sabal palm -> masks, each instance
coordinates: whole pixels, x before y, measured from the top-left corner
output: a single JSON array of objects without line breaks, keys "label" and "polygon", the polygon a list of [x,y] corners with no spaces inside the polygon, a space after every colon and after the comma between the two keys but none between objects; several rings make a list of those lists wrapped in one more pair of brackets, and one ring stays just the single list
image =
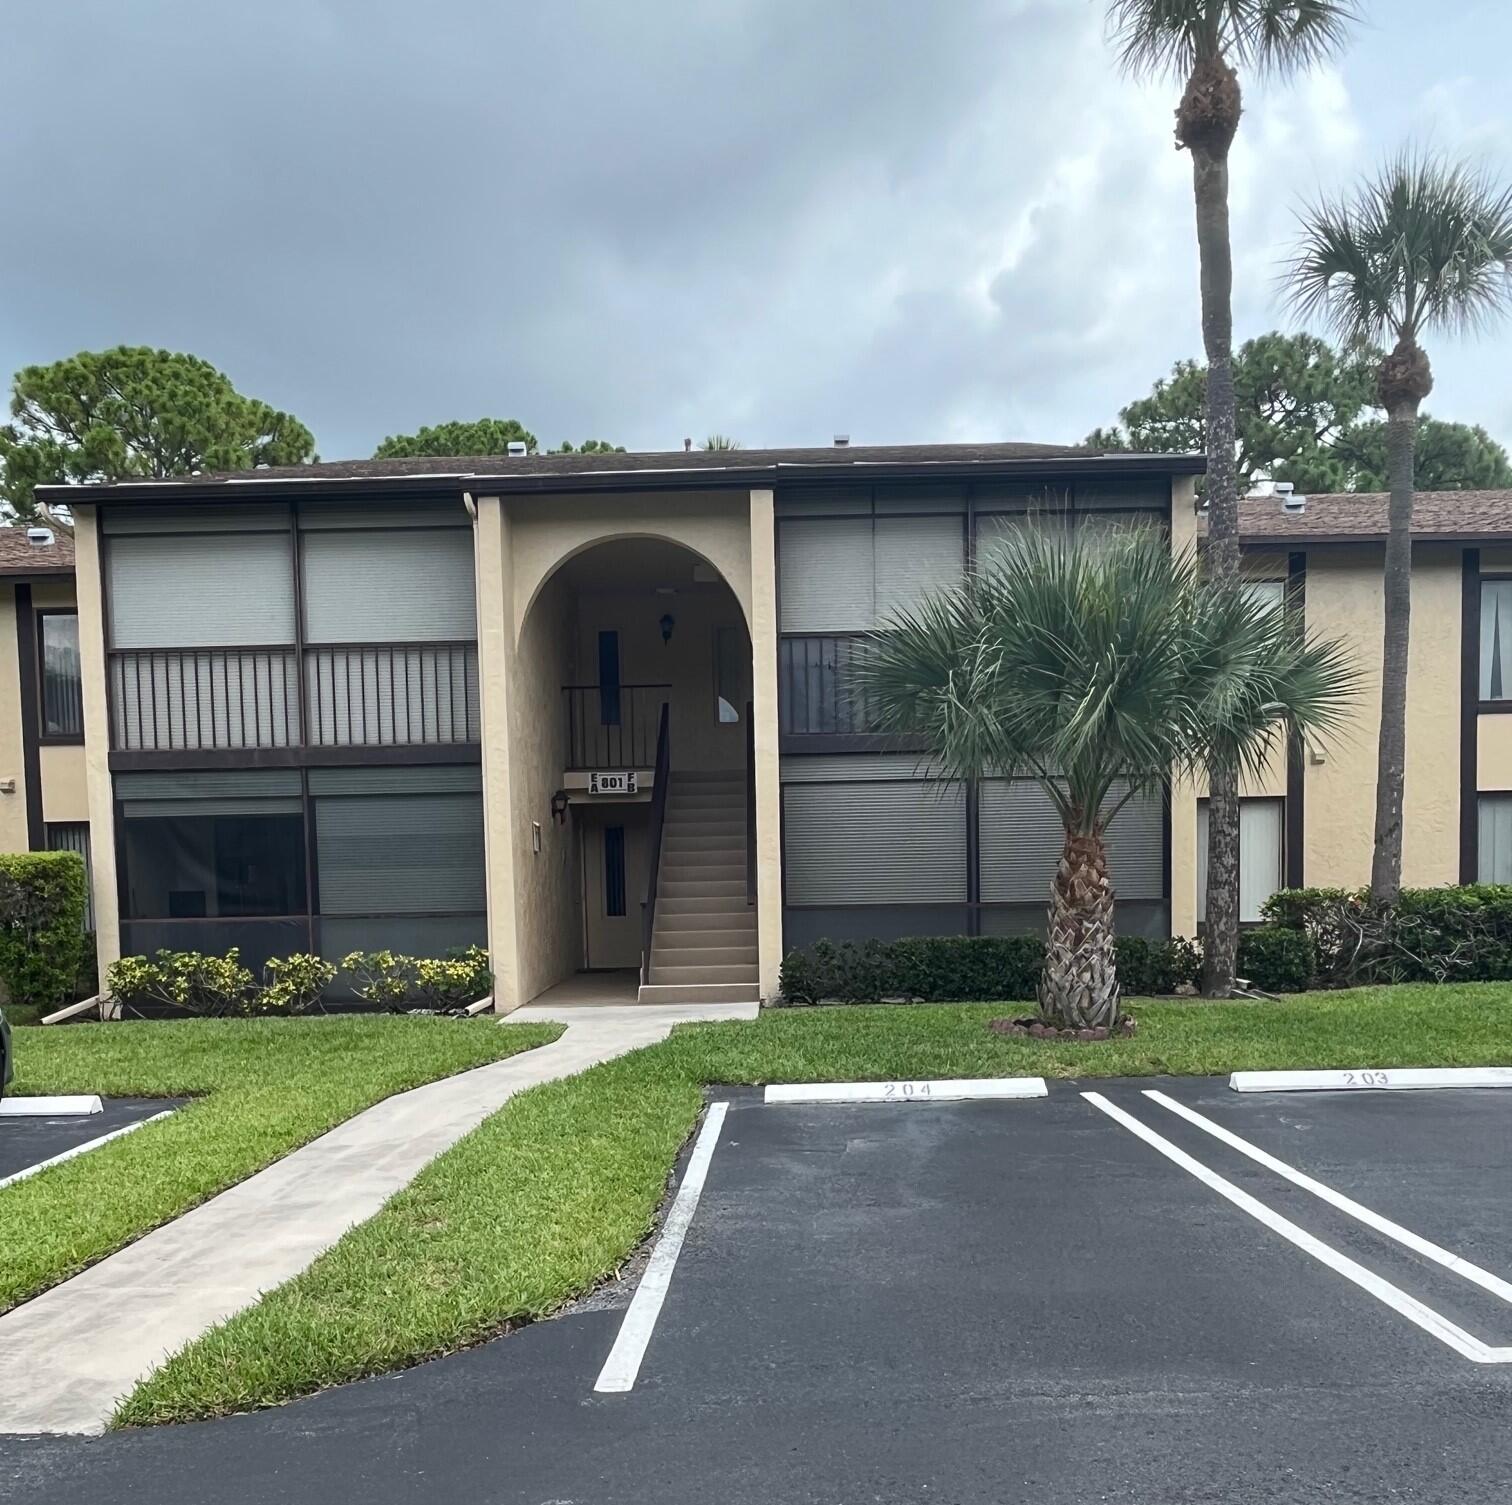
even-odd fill
[{"label": "sabal palm", "polygon": [[1406,152],[1348,197],[1320,202],[1303,212],[1301,244],[1287,272],[1293,302],[1303,315],[1322,318],[1347,342],[1395,343],[1377,370],[1377,400],[1386,412],[1390,503],[1385,565],[1381,709],[1371,890],[1378,904],[1394,905],[1400,891],[1405,752],[1405,719],[1411,599],[1411,533],[1418,410],[1432,387],[1431,366],[1419,339],[1431,331],[1457,332],[1478,327],[1512,306],[1512,194],[1472,168],[1429,154]]},{"label": "sabal palm", "polygon": [[[1184,89],[1176,114],[1176,143],[1191,153],[1199,258],[1202,331],[1207,365],[1206,414],[1208,533],[1206,566],[1217,579],[1237,579],[1239,564],[1235,402],[1232,361],[1232,265],[1228,204],[1228,156],[1243,110],[1238,68],[1279,75],[1305,70],[1338,50],[1358,13],[1353,0],[1108,0],[1109,28],[1125,69],[1138,75],[1173,77]],[[1211,768],[1205,992],[1226,997],[1233,984],[1238,930],[1238,780],[1236,770],[1219,764]]]},{"label": "sabal palm", "polygon": [[856,672],[869,712],[881,730],[924,737],[948,777],[970,780],[997,773],[1032,778],[1045,790],[1064,824],[1064,851],[1049,886],[1047,954],[1039,995],[1042,1015],[1064,1028],[1112,1026],[1121,1015],[1114,947],[1113,884],[1103,838],[1110,820],[1133,795],[1162,787],[1174,772],[1195,773],[1217,754],[1255,773],[1287,729],[1322,737],[1336,727],[1353,692],[1353,674],[1338,643],[1307,638],[1293,616],[1202,577],[1192,553],[1173,555],[1161,534],[1140,528],[1097,539],[1030,528],[1002,542],[972,577],[893,618],[874,637]]}]

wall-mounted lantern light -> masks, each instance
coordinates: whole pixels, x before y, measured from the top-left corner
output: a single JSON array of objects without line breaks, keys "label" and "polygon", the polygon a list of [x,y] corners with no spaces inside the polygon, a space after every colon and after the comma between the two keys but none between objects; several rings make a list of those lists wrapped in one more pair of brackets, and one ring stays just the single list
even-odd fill
[{"label": "wall-mounted lantern light", "polygon": [[666,613],[661,616],[659,623],[661,634],[664,644],[669,644],[675,627],[675,619],[670,613]]}]

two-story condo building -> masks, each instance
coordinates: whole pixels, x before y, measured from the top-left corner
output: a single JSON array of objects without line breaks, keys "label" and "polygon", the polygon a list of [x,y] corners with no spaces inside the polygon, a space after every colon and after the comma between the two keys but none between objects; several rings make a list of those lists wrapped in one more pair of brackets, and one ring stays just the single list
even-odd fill
[{"label": "two-story condo building", "polygon": [[[964,786],[934,777],[924,749],[877,736],[846,669],[879,619],[965,571],[1011,528],[1154,526],[1182,548],[1200,536],[1195,457],[1104,454],[1080,448],[998,444],[361,462],[47,491],[75,520],[81,809],[48,809],[17,844],[54,845],[53,825],[88,826],[96,936],[102,966],[121,953],[239,946],[249,963],[308,947],[330,957],[380,945],[428,955],[474,940],[489,945],[503,1011],[582,971],[624,970],[641,998],[772,996],[784,949],[817,939],[936,933],[1002,934],[1039,928],[1061,836],[1046,800],[1031,782],[995,778]],[[1430,884],[1512,871],[1512,750],[1501,737],[1503,610],[1512,615],[1512,496],[1423,498],[1409,708],[1406,881]],[[1241,847],[1246,915],[1282,882],[1359,883],[1368,875],[1375,711],[1370,694],[1346,743],[1282,756],[1245,803]],[[1291,583],[1315,626],[1352,638],[1372,684],[1380,648],[1381,498],[1246,501],[1246,566],[1261,591]],[[1121,928],[1129,934],[1193,933],[1199,924],[1201,791],[1182,788],[1126,805],[1109,832]],[[0,747],[19,766],[48,751],[34,683],[21,748]],[[37,644],[44,592],[34,583],[18,642]]]}]

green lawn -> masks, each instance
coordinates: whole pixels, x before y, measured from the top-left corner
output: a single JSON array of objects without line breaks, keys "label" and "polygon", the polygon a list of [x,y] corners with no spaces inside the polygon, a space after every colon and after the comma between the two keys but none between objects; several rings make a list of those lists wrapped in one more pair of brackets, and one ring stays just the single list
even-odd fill
[{"label": "green lawn", "polygon": [[105,1096],[196,1097],[175,1115],[0,1191],[0,1312],[38,1293],[254,1172],[382,1098],[549,1041],[560,1033],[559,1026],[504,1026],[487,1019],[340,1016],[291,1020],[194,1020],[20,1029],[16,1031],[17,1095],[98,1092]]},{"label": "green lawn", "polygon": [[352,1231],[301,1275],[186,1348],[125,1400],[117,1425],[188,1419],[247,1409],[452,1351],[554,1310],[616,1269],[650,1230],[677,1152],[696,1122],[707,1083],[1033,1074],[1060,1077],[1216,1073],[1230,1070],[1319,1066],[1512,1064],[1512,986],[1375,989],[1300,997],[1279,1003],[1136,1003],[1140,1032],[1133,1039],[1094,1045],[1050,1045],[992,1035],[983,1026],[1014,1005],[822,1009],[769,1012],[755,1022],[686,1026],[662,1044],[521,1095],[431,1165],[375,1217]]}]

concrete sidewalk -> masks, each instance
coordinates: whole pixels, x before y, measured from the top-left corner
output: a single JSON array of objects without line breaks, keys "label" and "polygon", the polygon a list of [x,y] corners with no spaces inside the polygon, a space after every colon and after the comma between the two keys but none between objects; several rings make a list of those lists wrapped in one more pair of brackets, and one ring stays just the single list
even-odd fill
[{"label": "concrete sidewalk", "polygon": [[427,1164],[523,1089],[568,1075],[666,1037],[676,1022],[755,1016],[754,1004],[538,1011],[520,1010],[511,1019],[562,1018],[569,1026],[558,1042],[385,1099],[243,1182],[0,1318],[0,1433],[100,1432],[118,1400],[170,1354],[303,1270],[351,1227],[371,1217]]}]

